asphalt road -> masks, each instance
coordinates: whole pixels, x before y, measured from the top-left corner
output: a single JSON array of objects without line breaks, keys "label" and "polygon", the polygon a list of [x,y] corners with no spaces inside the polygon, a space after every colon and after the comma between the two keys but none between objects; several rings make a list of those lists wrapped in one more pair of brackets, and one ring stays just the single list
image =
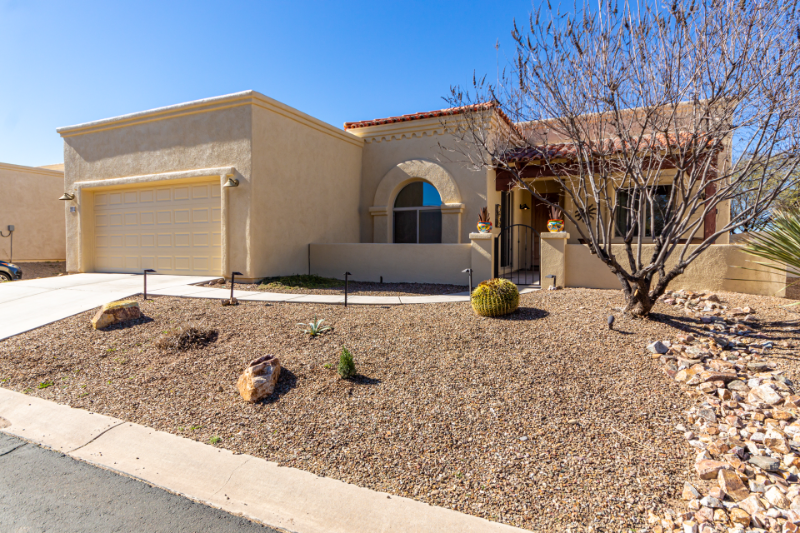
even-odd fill
[{"label": "asphalt road", "polygon": [[41,532],[78,533],[109,532],[166,533],[279,533],[274,530],[129,478],[106,470],[94,467],[66,456],[0,433],[0,531],[4,533],[37,533]]}]

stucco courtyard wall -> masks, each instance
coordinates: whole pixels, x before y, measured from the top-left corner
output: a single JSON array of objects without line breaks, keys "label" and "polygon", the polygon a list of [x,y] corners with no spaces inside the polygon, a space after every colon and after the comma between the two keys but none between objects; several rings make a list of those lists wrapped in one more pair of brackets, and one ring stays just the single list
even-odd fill
[{"label": "stucco courtyard wall", "polygon": [[271,100],[262,99],[254,106],[253,131],[253,183],[250,191],[254,205],[251,234],[254,241],[251,272],[255,278],[306,273],[308,268],[308,244],[313,243],[338,242],[359,242],[359,194],[363,140],[310,116]]},{"label": "stucco courtyard wall", "polygon": [[[778,272],[764,272],[765,268],[755,264],[753,257],[743,252],[740,246],[732,245],[712,245],[689,265],[684,273],[670,283],[669,288],[674,290],[683,289],[694,290],[727,291],[761,295],[785,296],[786,276]],[[609,289],[620,289],[620,282],[604,263],[590,253],[588,246],[577,244],[568,244],[566,248],[566,286]],[[612,252],[625,263],[624,245],[612,245]],[[677,263],[677,256],[674,254],[667,262],[667,270]],[[645,255],[652,253],[653,245],[645,245],[643,251]],[[697,245],[690,245],[690,249],[694,249]]]},{"label": "stucco courtyard wall", "polygon": [[461,272],[471,266],[472,244],[383,244],[379,243],[343,244],[315,244],[310,245],[310,272],[317,275],[339,279],[344,279],[344,272],[352,272],[352,280],[378,282],[383,277],[383,282],[401,282],[436,283],[466,285],[468,281],[467,274]]},{"label": "stucco courtyard wall", "polygon": [[[0,230],[6,236],[8,225],[16,226],[13,236],[13,261],[63,261],[66,256],[65,203],[57,199],[64,193],[64,172],[42,168],[22,166],[0,163],[0,214]],[[9,260],[11,252],[11,238],[0,238],[0,259]]]}]

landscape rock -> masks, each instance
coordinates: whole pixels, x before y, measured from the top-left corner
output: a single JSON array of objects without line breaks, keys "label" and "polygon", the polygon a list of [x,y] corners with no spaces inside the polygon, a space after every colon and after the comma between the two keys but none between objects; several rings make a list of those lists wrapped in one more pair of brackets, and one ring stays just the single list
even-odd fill
[{"label": "landscape rock", "polygon": [[709,459],[705,459],[697,462],[695,465],[696,470],[701,479],[708,480],[717,478],[720,470],[726,469],[730,470],[731,466],[726,463]]},{"label": "landscape rock", "polygon": [[719,470],[718,477],[719,488],[735,502],[740,502],[749,496],[750,492],[747,487],[745,487],[738,475],[730,470]]},{"label": "landscape rock", "polygon": [[749,526],[751,519],[749,513],[743,509],[739,508],[732,508],[729,513],[729,517],[731,521],[735,524],[739,524],[745,526]]},{"label": "landscape rock", "polygon": [[758,467],[766,471],[777,471],[780,467],[780,461],[771,457],[758,455],[753,455],[755,456],[751,456],[748,462],[753,465]]},{"label": "landscape rock", "polygon": [[647,346],[647,348],[651,353],[656,354],[664,354],[668,352],[670,348],[660,341],[657,341]]},{"label": "landscape rock", "polygon": [[281,367],[278,359],[271,355],[266,355],[251,362],[239,378],[237,385],[240,394],[245,401],[252,403],[269,396],[273,393],[279,377]]},{"label": "landscape rock", "polygon": [[774,506],[781,509],[789,509],[791,503],[785,496],[777,486],[772,486],[766,491],[765,496],[768,501]]},{"label": "landscape rock", "polygon": [[138,301],[126,300],[104,304],[91,320],[94,330],[102,329],[114,324],[136,319],[142,317]]}]

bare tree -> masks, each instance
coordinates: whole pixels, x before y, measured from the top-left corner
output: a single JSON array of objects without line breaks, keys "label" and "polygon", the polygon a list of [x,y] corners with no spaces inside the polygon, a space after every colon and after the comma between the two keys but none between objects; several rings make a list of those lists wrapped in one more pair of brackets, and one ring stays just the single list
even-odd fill
[{"label": "bare tree", "polygon": [[[492,168],[543,204],[554,203],[536,192],[535,179],[555,179],[575,209],[563,212],[593,253],[619,278],[631,316],[646,316],[667,285],[719,237],[758,218],[784,189],[796,186],[800,116],[800,17],[795,2],[768,0],[677,0],[666,6],[647,0],[641,3],[604,1],[597,6],[576,6],[574,12],[562,14],[548,4],[531,14],[525,28],[512,27],[517,57],[495,84],[474,78],[472,88],[453,87],[447,101],[454,106],[468,106],[461,120],[452,125],[457,145],[445,149],[478,168]],[[717,216],[717,208],[729,209],[731,201],[748,194],[748,205],[731,216]]]}]

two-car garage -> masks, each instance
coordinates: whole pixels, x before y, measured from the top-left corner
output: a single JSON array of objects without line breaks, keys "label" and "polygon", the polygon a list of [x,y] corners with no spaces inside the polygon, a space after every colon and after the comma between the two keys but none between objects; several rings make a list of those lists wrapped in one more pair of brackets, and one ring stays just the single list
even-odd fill
[{"label": "two-car garage", "polygon": [[145,269],[153,269],[162,274],[217,275],[222,274],[221,217],[221,189],[218,176],[215,180],[167,185],[163,184],[106,190],[100,189],[93,192],[94,232],[94,266],[96,272],[119,272],[140,273]]}]

